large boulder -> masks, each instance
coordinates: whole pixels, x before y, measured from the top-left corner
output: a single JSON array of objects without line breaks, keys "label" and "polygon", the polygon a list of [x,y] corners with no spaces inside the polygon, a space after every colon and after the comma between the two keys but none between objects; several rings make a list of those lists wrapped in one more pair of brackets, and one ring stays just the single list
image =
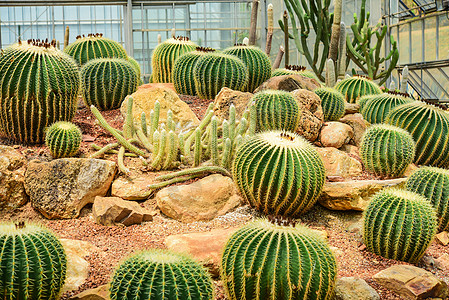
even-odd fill
[{"label": "large boulder", "polygon": [[269,89],[278,90],[282,90],[290,92],[299,89],[305,89],[309,91],[312,91],[322,86],[320,84],[317,80],[297,74],[288,75],[276,76],[269,79],[256,89],[254,93],[264,90]]},{"label": "large boulder", "polygon": [[229,108],[232,103],[236,109],[236,118],[241,119],[245,110],[253,97],[253,93],[246,92],[236,91],[226,87],[223,87],[217,95],[216,95],[214,103],[214,113],[218,118],[222,120],[229,119]]},{"label": "large boulder", "polygon": [[149,83],[145,84],[138,86],[138,91],[139,89],[143,89],[158,88],[169,89],[175,92],[176,92],[176,90],[173,83]]},{"label": "large boulder", "polygon": [[327,147],[325,148],[315,148],[318,152],[324,163],[325,168],[327,177],[336,177],[347,178],[356,177],[362,174],[362,164],[356,159],[352,157],[348,154],[333,147]]},{"label": "large boulder", "polygon": [[320,134],[320,144],[324,147],[330,147],[339,148],[343,146],[344,144],[348,144],[354,136],[354,132],[351,126],[340,122],[326,122],[322,128]]},{"label": "large boulder", "polygon": [[365,280],[355,277],[343,277],[337,279],[335,289],[335,295],[334,300],[376,300],[381,299],[379,295],[371,286],[367,284]]},{"label": "large boulder", "polygon": [[110,284],[105,284],[93,289],[89,289],[82,292],[68,299],[73,300],[110,300],[109,285]]},{"label": "large boulder", "polygon": [[54,160],[50,162],[43,162],[34,160],[29,163],[25,176],[25,189],[30,198],[33,207],[40,211],[46,218],[53,219],[65,219],[77,217],[84,206],[89,203],[93,203],[95,196],[105,196],[110,187],[116,171],[116,166],[115,162],[106,160],[82,158],[64,158]]},{"label": "large boulder", "polygon": [[349,114],[340,119],[340,122],[342,122],[349,125],[353,129],[353,133],[352,144],[357,145],[355,146],[360,146],[361,140],[364,133],[365,132],[369,125],[363,118],[363,117],[360,113],[356,113],[354,114]]},{"label": "large boulder", "polygon": [[351,103],[345,102],[345,115],[349,114],[353,114],[358,113],[360,109],[360,105],[356,103]]},{"label": "large boulder", "polygon": [[301,113],[300,118],[299,125],[296,131],[298,134],[304,137],[311,142],[316,141],[319,135],[322,126],[324,122],[324,116],[321,104],[321,100],[318,95],[310,91],[303,89],[294,90],[291,94],[295,97],[300,108]]},{"label": "large boulder", "polygon": [[24,182],[27,160],[20,152],[9,146],[0,145],[0,210],[8,210],[17,208],[27,203],[28,197],[25,191]]}]

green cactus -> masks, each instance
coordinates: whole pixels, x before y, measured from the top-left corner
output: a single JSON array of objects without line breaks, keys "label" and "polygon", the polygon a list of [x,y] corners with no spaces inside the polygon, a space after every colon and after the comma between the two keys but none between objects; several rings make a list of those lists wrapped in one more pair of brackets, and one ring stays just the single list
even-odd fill
[{"label": "green cactus", "polygon": [[394,126],[382,124],[377,124],[368,128],[363,135],[360,147],[360,156],[365,167],[369,171],[379,175],[394,177],[401,177],[410,163],[412,163],[415,153],[415,145],[412,137],[406,130]]},{"label": "green cactus", "polygon": [[106,38],[101,34],[89,34],[87,37],[83,36],[77,36],[76,41],[64,49],[64,52],[74,58],[81,67],[90,60],[101,58],[114,58],[129,59],[126,52],[122,45],[110,39]]},{"label": "green cactus", "polygon": [[354,75],[356,76],[342,80],[334,87],[345,96],[347,103],[356,103],[357,99],[363,96],[368,95],[377,94],[381,94],[381,90],[378,85],[368,78],[364,76]]},{"label": "green cactus", "polygon": [[20,222],[16,224],[4,223],[0,225],[0,247],[2,250],[0,254],[0,298],[10,300],[19,299],[48,300],[59,299],[61,289],[64,283],[66,277],[67,261],[65,252],[61,243],[53,233],[41,226]]},{"label": "green cactus", "polygon": [[59,121],[51,125],[46,131],[45,144],[49,149],[51,154],[54,158],[58,158],[69,157],[74,156],[78,151],[80,147],[82,136],[81,130],[74,124],[70,122],[63,121]]},{"label": "green cactus", "polygon": [[[224,288],[229,300],[251,300],[255,299],[278,300],[296,300],[333,299],[333,294],[337,272],[336,260],[327,243],[320,234],[304,226],[295,224],[288,220],[270,218],[271,222],[265,219],[258,219],[248,224],[234,233],[227,242],[222,256],[221,273]],[[286,226],[278,225],[286,222]],[[287,224],[291,223],[293,227]]]},{"label": "green cactus", "polygon": [[253,46],[240,45],[236,45],[236,46],[226,49],[222,52],[225,54],[235,55],[243,61],[248,69],[249,73],[249,79],[248,84],[245,89],[248,92],[252,92],[264,82],[271,77],[271,63],[267,54],[263,52],[260,48]]},{"label": "green cactus", "polygon": [[19,142],[30,144],[42,143],[44,139],[44,129],[57,121],[71,121],[74,117],[77,105],[77,98],[80,86],[80,77],[76,63],[72,58],[55,48],[55,43],[48,43],[44,41],[28,40],[28,42],[20,42],[2,50],[0,54],[0,136]]},{"label": "green cactus", "polygon": [[371,200],[368,207],[364,213],[364,230],[363,239],[368,251],[372,252],[383,257],[412,263],[416,263],[421,259],[432,240],[436,232],[437,224],[435,211],[429,201],[421,195],[409,191],[393,188],[384,189],[375,194]]},{"label": "green cactus", "polygon": [[414,172],[407,180],[405,186],[407,190],[417,193],[427,198],[435,208],[438,219],[438,231],[449,231],[449,170],[433,167],[422,167]]},{"label": "green cactus", "polygon": [[324,116],[325,121],[336,121],[343,117],[345,113],[345,101],[344,97],[340,92],[333,88],[324,87],[326,88],[319,88],[314,90],[314,93],[320,97],[323,110]]},{"label": "green cactus", "polygon": [[399,106],[390,111],[387,116],[386,123],[405,129],[411,134],[416,144],[416,151],[414,160],[416,164],[425,165],[430,165],[438,167],[444,167],[449,166],[449,114],[444,110],[434,105],[427,104],[419,101],[415,101],[410,103]]},{"label": "green cactus", "polygon": [[138,78],[134,69],[128,61],[122,59],[106,58],[90,61],[82,67],[81,71],[82,75],[82,80],[84,92],[84,100],[87,106],[93,105],[102,110],[110,110],[120,108],[120,107],[126,96],[131,94],[137,90]]},{"label": "green cactus", "polygon": [[356,102],[358,105],[359,103],[359,111],[362,111],[365,105],[368,101],[374,97],[375,97],[378,95],[376,94],[372,95],[366,95],[359,98],[358,99]]},{"label": "green cactus", "polygon": [[265,90],[255,94],[252,99],[255,103],[257,115],[257,131],[278,130],[285,130],[295,132],[299,124],[301,111],[297,101],[289,92],[278,90]]},{"label": "green cactus", "polygon": [[176,59],[184,54],[195,50],[197,46],[194,42],[190,41],[187,37],[175,37],[165,41],[157,46],[154,50],[152,55],[153,83],[169,83],[173,82],[172,71],[175,64]]},{"label": "green cactus", "polygon": [[138,80],[138,84],[139,86],[143,84],[143,82],[141,76],[141,69],[139,63],[132,57],[128,56],[128,60],[131,64],[137,75]]},{"label": "green cactus", "polygon": [[397,106],[415,101],[406,94],[389,91],[390,92],[383,93],[379,95],[374,96],[364,103],[363,107],[360,111],[364,119],[370,123],[375,124],[384,123],[389,112]]},{"label": "green cactus", "polygon": [[194,68],[194,78],[196,90],[199,97],[203,99],[213,99],[224,86],[235,90],[244,91],[248,83],[248,70],[243,62],[237,56],[214,52],[201,56],[198,60]]},{"label": "green cactus", "polygon": [[306,69],[306,67],[297,65],[288,65],[284,67],[286,68],[280,68],[276,69],[272,72],[271,77],[286,75],[298,74],[302,76],[314,79],[320,82],[318,78],[313,72]]},{"label": "green cactus", "polygon": [[166,300],[209,300],[213,299],[213,282],[206,270],[198,263],[185,255],[173,253],[166,250],[153,249],[135,254],[123,262],[114,273],[110,286],[110,296],[111,300],[128,299],[153,300],[165,299]]},{"label": "green cactus", "polygon": [[251,206],[266,214],[282,215],[295,217],[305,212],[313,206],[321,192],[325,179],[325,171],[323,162],[314,147],[303,138],[293,133],[278,131],[271,131],[261,133],[247,139],[237,150],[233,164],[233,178],[243,196]]}]

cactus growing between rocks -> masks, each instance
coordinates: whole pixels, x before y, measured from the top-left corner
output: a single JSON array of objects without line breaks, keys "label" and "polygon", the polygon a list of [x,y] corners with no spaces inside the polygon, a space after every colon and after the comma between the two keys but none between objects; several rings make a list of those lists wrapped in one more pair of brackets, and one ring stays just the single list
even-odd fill
[{"label": "cactus growing between rocks", "polygon": [[352,77],[345,79],[340,82],[334,87],[344,95],[348,103],[356,103],[357,99],[363,96],[368,95],[377,94],[381,94],[381,90],[378,85],[368,78],[363,76],[356,75]]},{"label": "cactus growing between rocks", "polygon": [[336,121],[343,117],[345,113],[345,103],[344,96],[340,92],[335,89],[331,88],[319,88],[314,90],[314,93],[320,97],[323,110],[324,116],[325,121]]},{"label": "cactus growing between rocks", "polygon": [[74,156],[78,151],[80,147],[82,136],[81,130],[74,124],[70,122],[61,121],[53,124],[46,130],[45,144],[49,149],[51,154],[54,158],[58,158],[69,157]]},{"label": "cactus growing between rocks", "polygon": [[397,106],[415,101],[406,94],[389,91],[372,97],[367,101],[363,104],[363,108],[360,111],[366,121],[372,124],[384,123],[389,112]]}]

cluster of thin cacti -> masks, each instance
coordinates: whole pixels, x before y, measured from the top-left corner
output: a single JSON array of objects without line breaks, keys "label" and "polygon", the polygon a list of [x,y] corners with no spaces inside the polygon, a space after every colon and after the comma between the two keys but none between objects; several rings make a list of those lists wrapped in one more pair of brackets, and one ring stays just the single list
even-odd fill
[{"label": "cluster of thin cacti", "polygon": [[61,121],[53,124],[48,128],[46,129],[45,138],[45,144],[49,149],[51,154],[54,158],[58,158],[69,157],[76,155],[80,147],[82,136],[81,130],[74,124],[70,122]]}]

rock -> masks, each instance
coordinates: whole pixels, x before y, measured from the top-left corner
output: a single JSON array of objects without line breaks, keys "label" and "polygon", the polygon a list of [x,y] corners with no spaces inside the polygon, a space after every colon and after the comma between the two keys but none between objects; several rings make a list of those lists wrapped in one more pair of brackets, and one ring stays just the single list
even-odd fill
[{"label": "rock", "polygon": [[94,202],[92,209],[94,219],[96,223],[108,226],[119,224],[127,226],[135,224],[140,224],[143,222],[152,221],[155,214],[155,212],[149,210],[141,207],[138,203],[131,201],[127,201],[117,197],[104,197],[96,196]]},{"label": "rock", "polygon": [[438,258],[434,260],[434,266],[441,270],[449,270],[449,255],[448,253],[444,253]]},{"label": "rock", "polygon": [[344,116],[344,117],[340,119],[340,122],[347,124],[353,129],[354,134],[352,139],[351,142],[358,147],[360,146],[361,140],[364,133],[368,127],[369,125],[363,118],[363,117],[360,113],[357,113],[353,114],[348,114]]},{"label": "rock", "polygon": [[154,103],[158,100],[160,103],[160,115],[159,122],[165,122],[167,118],[167,111],[170,109],[173,113],[173,118],[175,122],[180,122],[181,126],[184,127],[190,124],[194,125],[198,125],[199,121],[195,114],[185,102],[181,100],[173,90],[165,88],[155,87],[139,89],[129,96],[126,97],[121,106],[121,112],[125,120],[126,118],[126,112],[128,99],[131,95],[133,97],[133,118],[135,123],[141,125],[140,120],[142,112],[145,112],[148,124],[150,117],[150,112],[154,107]]},{"label": "rock", "polygon": [[403,176],[405,177],[409,177],[412,174],[418,169],[419,169],[419,167],[413,163],[411,163],[406,169]]},{"label": "rock", "polygon": [[312,142],[316,141],[319,135],[320,130],[323,125],[324,121],[324,116],[321,104],[321,99],[314,93],[304,89],[293,90],[292,94],[298,102],[300,108],[301,114],[298,128],[297,128],[296,132],[300,135],[304,137],[308,140]]},{"label": "rock", "polygon": [[341,249],[337,247],[331,246],[330,247],[330,248],[333,254],[338,258],[344,255],[344,251]]},{"label": "rock", "polygon": [[223,249],[228,239],[238,228],[229,228],[227,229],[215,229],[208,232],[194,233],[174,235],[168,236],[165,240],[165,244],[169,250],[177,252],[185,252],[194,258],[208,268],[210,273],[215,277],[219,277],[219,270],[221,263],[221,258]]},{"label": "rock", "polygon": [[335,291],[335,295],[334,300],[374,300],[381,299],[379,295],[371,286],[367,284],[365,280],[355,277],[343,277],[337,279],[336,284]]},{"label": "rock", "polygon": [[109,284],[105,284],[93,289],[89,289],[82,292],[68,299],[73,300],[110,300],[109,291]]},{"label": "rock", "polygon": [[27,203],[28,197],[25,191],[24,183],[27,161],[25,157],[20,152],[9,146],[0,145],[0,210],[11,210],[22,206]]},{"label": "rock", "polygon": [[322,86],[320,84],[317,80],[296,74],[292,74],[290,75],[285,75],[273,77],[269,79],[256,89],[254,93],[264,90],[268,89],[279,90],[284,90],[289,92],[293,91],[297,89],[304,89],[312,91]]},{"label": "rock", "polygon": [[323,160],[326,172],[326,176],[340,176],[344,178],[349,178],[359,176],[362,172],[362,166],[360,162],[356,159],[350,156],[346,153],[337,149],[332,147],[320,148],[317,147],[316,149]]},{"label": "rock", "polygon": [[346,153],[356,156],[360,158],[360,154],[359,149],[358,147],[350,144],[346,144],[341,147],[338,149]]},{"label": "rock", "polygon": [[229,108],[231,104],[234,104],[236,111],[236,119],[241,119],[242,116],[253,96],[253,93],[246,92],[236,91],[226,87],[223,87],[217,95],[216,95],[214,103],[214,114],[221,120],[229,119]]},{"label": "rock", "polygon": [[340,122],[328,122],[321,128],[320,137],[320,142],[323,147],[330,147],[339,148],[343,146],[344,144],[348,144],[353,137],[354,136],[354,132],[351,126]]},{"label": "rock", "polygon": [[44,215],[47,219],[73,218],[77,217],[84,206],[89,203],[93,203],[95,196],[105,196],[110,187],[116,171],[116,166],[115,162],[106,160],[82,158],[65,158],[54,160],[50,162],[43,162],[34,160],[29,163],[25,176],[25,189],[30,198],[32,205]]},{"label": "rock", "polygon": [[149,84],[145,84],[138,86],[138,90],[142,89],[159,88],[165,89],[169,89],[175,92],[176,94],[176,90],[173,83],[147,83]]},{"label": "rock", "polygon": [[155,180],[155,178],[161,175],[167,174],[169,172],[164,171],[162,172],[147,172],[139,175],[139,176],[131,178],[129,177],[119,177],[113,181],[111,188],[111,196],[119,197],[125,200],[145,200],[151,196],[151,191],[152,190],[148,189],[148,185],[160,182]]},{"label": "rock", "polygon": [[356,103],[351,103],[345,102],[345,115],[349,114],[353,114],[358,113],[360,109],[360,105]]},{"label": "rock", "polygon": [[323,188],[323,190],[318,200],[321,205],[332,210],[353,210],[362,211],[366,209],[370,201],[371,196],[383,188],[395,186],[405,182],[407,178],[396,178],[398,179],[380,180],[356,180],[340,182],[326,182]]},{"label": "rock", "polygon": [[438,242],[445,246],[449,244],[449,233],[445,231],[436,234],[436,238]]},{"label": "rock", "polygon": [[435,276],[431,273],[423,269],[414,266],[406,265],[394,265],[374,275],[373,279],[382,286],[398,294],[406,299],[416,299],[439,298],[444,298],[448,296],[448,288],[446,283]]},{"label": "rock", "polygon": [[167,187],[159,191],[156,195],[156,201],[160,211],[169,217],[184,222],[203,221],[211,220],[216,217],[227,213],[241,205],[242,199],[238,194],[237,188],[231,178],[223,176],[219,174],[215,174],[204,178],[191,184]]}]

